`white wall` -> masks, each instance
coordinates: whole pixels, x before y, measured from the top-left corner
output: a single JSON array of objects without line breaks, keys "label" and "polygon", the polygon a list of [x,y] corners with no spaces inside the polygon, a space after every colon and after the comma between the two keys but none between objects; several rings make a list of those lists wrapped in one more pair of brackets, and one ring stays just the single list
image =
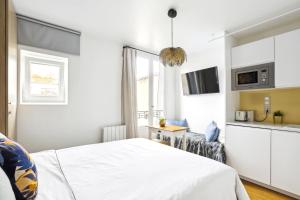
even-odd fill
[{"label": "white wall", "polygon": [[[207,48],[199,53],[188,56],[188,61],[185,65],[181,67],[181,73],[189,72],[211,67],[218,66],[220,90],[220,93],[212,94],[207,94],[187,96],[183,96],[182,93],[181,85],[180,83],[178,91],[180,94],[179,103],[177,103],[177,109],[181,117],[182,118],[186,118],[192,131],[194,132],[203,133],[210,122],[214,120],[217,123],[221,130],[221,135],[219,139],[222,141],[224,139],[226,111],[226,96],[225,92],[226,88],[225,52],[225,39],[219,39],[208,44]],[[178,83],[182,82],[181,81],[180,74],[178,74]]]},{"label": "white wall", "polygon": [[121,77],[122,55],[122,44],[115,42],[96,38],[83,34],[81,38],[81,56],[66,55],[59,53],[54,53],[54,55],[69,57],[69,104],[66,106],[53,106],[21,105],[18,108],[17,131],[17,140],[31,152],[49,149],[56,149],[79,145],[99,142],[100,139],[101,127],[108,125],[113,125],[121,123]]},{"label": "white wall", "polygon": [[232,91],[231,88],[231,48],[236,45],[236,41],[237,42],[233,37],[229,36],[230,37],[226,37],[225,43],[225,47],[226,71],[226,122],[230,122],[235,121],[235,111],[239,109],[239,92],[237,91]]}]

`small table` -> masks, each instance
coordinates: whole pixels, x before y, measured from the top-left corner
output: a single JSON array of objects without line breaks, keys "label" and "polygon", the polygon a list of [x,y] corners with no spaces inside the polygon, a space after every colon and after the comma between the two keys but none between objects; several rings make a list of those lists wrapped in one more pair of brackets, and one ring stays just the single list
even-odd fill
[{"label": "small table", "polygon": [[186,139],[185,135],[188,128],[187,127],[175,126],[171,125],[167,125],[164,127],[157,126],[153,125],[155,126],[147,126],[148,128],[148,137],[151,141],[152,137],[152,133],[154,133],[169,137],[170,137],[171,141],[170,139],[171,146],[175,147],[174,146],[175,142],[175,138],[179,136],[183,138],[183,149],[186,149]]}]

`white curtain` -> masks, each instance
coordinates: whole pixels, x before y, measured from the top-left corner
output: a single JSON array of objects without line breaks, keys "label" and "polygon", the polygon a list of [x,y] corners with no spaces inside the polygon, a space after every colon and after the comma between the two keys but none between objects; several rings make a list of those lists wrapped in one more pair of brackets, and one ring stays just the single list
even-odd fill
[{"label": "white curtain", "polygon": [[137,137],[137,105],[136,82],[136,56],[137,54],[136,50],[129,48],[124,48],[123,51],[123,58],[122,81],[122,123],[126,125],[127,129],[127,138],[133,138]]}]

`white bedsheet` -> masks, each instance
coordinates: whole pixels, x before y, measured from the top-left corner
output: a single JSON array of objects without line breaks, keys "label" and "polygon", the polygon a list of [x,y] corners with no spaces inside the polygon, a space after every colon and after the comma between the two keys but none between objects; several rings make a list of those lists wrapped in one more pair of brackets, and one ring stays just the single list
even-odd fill
[{"label": "white bedsheet", "polygon": [[248,200],[249,198],[234,169],[230,167],[209,159],[150,141],[145,139],[132,139],[108,143],[83,146],[54,151],[50,151],[33,154],[33,157],[36,163],[39,177],[39,191],[37,200],[74,200],[73,193],[76,200],[190,200]]},{"label": "white bedsheet", "polygon": [[67,182],[60,169],[59,164],[57,160],[55,151],[46,151],[38,153],[31,154],[35,162],[37,167],[38,177],[38,194],[36,200],[74,200],[72,195],[72,191],[69,186]]}]

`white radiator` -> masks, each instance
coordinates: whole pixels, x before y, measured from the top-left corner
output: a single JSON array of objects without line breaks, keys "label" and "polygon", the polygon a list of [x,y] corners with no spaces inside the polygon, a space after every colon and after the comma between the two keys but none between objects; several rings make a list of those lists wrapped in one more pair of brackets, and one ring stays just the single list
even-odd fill
[{"label": "white radiator", "polygon": [[106,127],[103,128],[103,135],[102,140],[103,142],[107,142],[119,140],[123,140],[126,139],[126,126],[124,125],[120,126],[116,126]]}]

